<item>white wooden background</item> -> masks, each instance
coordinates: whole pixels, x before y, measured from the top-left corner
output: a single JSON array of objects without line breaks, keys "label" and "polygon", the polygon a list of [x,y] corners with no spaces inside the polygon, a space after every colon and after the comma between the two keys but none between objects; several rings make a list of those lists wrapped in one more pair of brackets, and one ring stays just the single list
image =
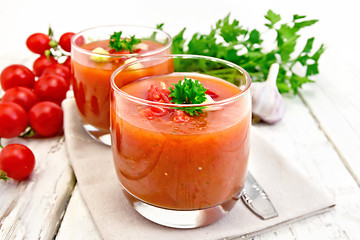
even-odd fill
[{"label": "white wooden background", "polygon": [[[107,24],[136,24],[152,26],[164,22],[166,31],[173,35],[179,32],[183,27],[187,27],[186,36],[190,36],[195,32],[207,33],[211,25],[230,12],[243,26],[262,28],[265,21],[264,16],[269,8],[288,20],[294,14],[304,15],[321,21],[302,33],[306,36],[316,36],[316,44],[325,43],[327,48],[320,61],[320,73],[316,78],[316,84],[306,84],[297,97],[286,97],[287,112],[283,121],[273,126],[260,124],[256,126],[263,135],[294,160],[293,164],[316,184],[321,186],[336,198],[337,206],[329,212],[302,220],[282,227],[254,238],[258,239],[360,239],[360,66],[360,37],[358,13],[360,9],[356,0],[330,1],[317,1],[309,0],[295,1],[277,0],[273,1],[261,0],[252,1],[236,0],[192,0],[174,1],[158,0],[149,1],[143,0],[133,1],[115,0],[91,1],[52,1],[0,0],[0,70],[11,64],[25,64],[30,68],[36,57],[27,50],[25,44],[26,37],[35,32],[46,32],[50,23],[57,36],[69,30],[75,32],[89,27]],[[66,151],[63,136],[49,139],[26,141],[22,139],[1,140],[4,145],[10,142],[21,142],[27,144],[35,152],[37,163],[30,180],[20,183],[10,181],[0,184],[0,239],[101,239],[76,186],[76,180],[66,158]]]}]

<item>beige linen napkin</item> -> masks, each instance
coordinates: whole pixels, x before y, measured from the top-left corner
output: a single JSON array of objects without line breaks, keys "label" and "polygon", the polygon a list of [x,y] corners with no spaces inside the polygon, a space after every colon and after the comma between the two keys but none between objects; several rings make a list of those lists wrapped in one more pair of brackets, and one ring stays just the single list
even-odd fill
[{"label": "beige linen napkin", "polygon": [[243,235],[252,236],[271,229],[281,224],[300,219],[326,210],[335,205],[324,191],[313,184],[297,172],[278,151],[262,138],[257,131],[252,131],[252,146],[250,170],[260,184],[268,194],[278,212],[279,216],[269,220],[261,220],[248,210],[242,201],[238,202],[231,212],[218,222],[209,226],[196,229],[186,230],[167,228],[148,221],[134,210],[123,194],[115,172],[110,148],[92,140],[82,128],[75,104],[73,99],[68,99],[63,102],[65,137],[69,158],[74,170],[78,183],[80,191],[103,238],[107,240],[118,239],[154,239],[158,240],[197,239],[213,239],[230,238]]}]

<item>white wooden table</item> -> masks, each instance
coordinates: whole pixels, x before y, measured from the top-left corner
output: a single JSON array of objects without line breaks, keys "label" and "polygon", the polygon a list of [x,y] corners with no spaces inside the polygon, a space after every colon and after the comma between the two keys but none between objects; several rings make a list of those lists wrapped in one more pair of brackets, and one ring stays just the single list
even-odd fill
[{"label": "white wooden table", "polygon": [[[359,8],[356,1],[345,0],[340,2],[303,0],[299,1],[241,1],[237,0],[165,1],[72,1],[68,0],[53,2],[43,0],[37,1],[15,0],[10,1],[0,0],[0,70],[11,64],[24,64],[30,67],[36,57],[26,49],[25,43],[26,37],[35,32],[46,32],[50,23],[57,35],[67,31],[77,31],[94,26],[108,24],[137,24],[153,26],[164,21],[166,31],[173,35],[179,32],[183,27],[187,26],[186,37],[195,32],[207,33],[215,22],[229,13],[245,26],[261,28],[265,22],[264,16],[269,8],[288,19],[294,14],[306,15],[312,19],[317,19],[321,21],[302,33],[307,36],[315,36],[317,44],[325,43],[327,48],[320,61],[320,74],[316,76],[316,83],[305,85],[297,97],[285,97],[287,108],[286,117],[276,125],[256,125],[260,132],[286,155],[292,156],[294,165],[314,183],[320,185],[336,198],[336,207],[328,212],[293,223],[254,238],[257,239],[360,239],[360,59]],[[10,181],[0,184],[0,239],[101,239],[77,188],[75,177],[67,160],[64,137],[57,137],[44,140],[2,139],[2,143],[19,142],[29,145],[36,155],[36,167],[30,179],[20,183]]]}]

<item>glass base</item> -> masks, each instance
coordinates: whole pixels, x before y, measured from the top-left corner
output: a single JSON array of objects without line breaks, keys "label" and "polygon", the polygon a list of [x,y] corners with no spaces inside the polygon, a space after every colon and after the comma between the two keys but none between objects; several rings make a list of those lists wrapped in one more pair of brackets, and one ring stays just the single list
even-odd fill
[{"label": "glass base", "polygon": [[180,210],[168,209],[155,206],[144,202],[136,198],[124,190],[124,194],[133,206],[135,210],[147,219],[153,222],[167,227],[184,229],[188,229],[197,228],[209,225],[219,220],[225,216],[235,205],[239,198],[238,197],[241,193],[235,197],[221,204],[211,207],[205,209],[195,210]]},{"label": "glass base", "polygon": [[103,145],[111,146],[111,136],[109,131],[105,131],[97,128],[89,124],[83,123],[83,126],[87,133],[95,140],[99,142],[105,144]]}]

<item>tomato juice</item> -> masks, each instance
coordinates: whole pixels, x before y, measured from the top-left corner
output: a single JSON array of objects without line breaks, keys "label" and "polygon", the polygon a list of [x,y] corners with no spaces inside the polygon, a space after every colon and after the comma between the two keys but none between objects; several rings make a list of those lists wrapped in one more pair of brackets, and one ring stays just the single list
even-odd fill
[{"label": "tomato juice", "polygon": [[[125,85],[116,85],[120,90],[112,90],[111,113],[111,122],[112,146],[115,169],[122,186],[133,196],[149,204],[167,209],[188,210],[204,209],[224,203],[240,195],[246,177],[249,153],[249,133],[251,122],[251,101],[249,91],[245,91],[221,79],[207,75],[195,73],[184,73],[180,72],[144,78]],[[175,122],[174,114],[181,110],[175,109],[168,104],[139,100],[148,98],[150,85],[164,83],[168,88],[185,77],[198,80],[207,88],[215,91],[217,95],[215,104],[205,105],[204,111],[197,116],[188,115],[189,121],[183,122]],[[149,119],[144,112],[149,107],[164,109],[165,113],[157,115]]]},{"label": "tomato juice", "polygon": [[[109,48],[109,40],[101,40],[88,43],[81,43],[85,40],[79,37],[75,42],[79,46],[72,51],[72,64],[73,80],[72,84],[76,102],[79,111],[83,119],[89,124],[101,130],[109,131],[109,127],[110,83],[111,74],[120,66],[129,61],[135,60],[143,56],[154,54],[159,55],[166,54],[170,54],[169,44],[162,43],[151,40],[141,40],[141,48],[135,49],[133,53],[127,51],[104,54],[100,54],[92,52],[95,49],[100,47],[106,51],[111,52]],[[122,84],[128,83],[136,76],[147,76],[154,73],[162,73],[167,72],[168,65],[166,63],[158,65],[155,65],[149,68],[142,69],[138,68],[131,71],[128,75],[121,80]]]}]

